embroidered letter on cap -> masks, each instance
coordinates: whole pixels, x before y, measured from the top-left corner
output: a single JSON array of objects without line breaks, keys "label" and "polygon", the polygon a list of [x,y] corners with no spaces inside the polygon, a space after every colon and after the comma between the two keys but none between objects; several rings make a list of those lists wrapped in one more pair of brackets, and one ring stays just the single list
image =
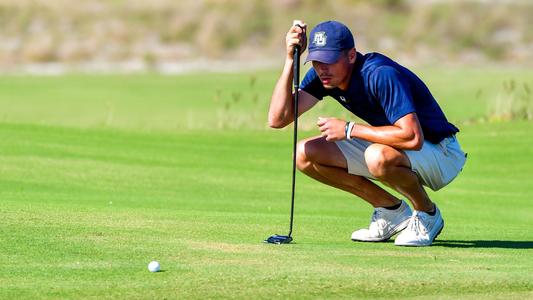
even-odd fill
[{"label": "embroidered letter on cap", "polygon": [[327,36],[325,32],[324,31],[320,31],[315,33],[313,43],[314,44],[318,47],[322,47],[326,45],[327,40]]}]

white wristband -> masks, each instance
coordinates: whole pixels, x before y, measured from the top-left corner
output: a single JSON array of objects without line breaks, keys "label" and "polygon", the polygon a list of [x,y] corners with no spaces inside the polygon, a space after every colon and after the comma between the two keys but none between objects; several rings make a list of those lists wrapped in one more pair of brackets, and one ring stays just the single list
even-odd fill
[{"label": "white wristband", "polygon": [[353,127],[355,126],[355,123],[353,122],[349,122],[347,133],[347,139],[350,140],[352,139],[351,135]]}]

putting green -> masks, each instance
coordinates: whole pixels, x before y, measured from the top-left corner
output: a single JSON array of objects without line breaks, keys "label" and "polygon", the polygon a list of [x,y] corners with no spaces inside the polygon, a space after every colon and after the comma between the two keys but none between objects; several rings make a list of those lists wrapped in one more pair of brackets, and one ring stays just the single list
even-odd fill
[{"label": "putting green", "polygon": [[[390,243],[353,243],[348,239],[352,230],[367,225],[371,209],[361,201],[347,194],[318,184],[300,175],[297,180],[295,243],[283,246],[265,245],[261,240],[274,233],[285,234],[288,227],[290,192],[290,132],[207,132],[155,133],[149,134],[100,129],[94,130],[4,123],[0,125],[0,152],[1,244],[0,298],[67,298],[90,297],[143,298],[250,298],[290,298],[419,297],[474,298],[532,297],[531,256],[533,245],[530,193],[533,173],[531,123],[514,123],[464,126],[461,138],[470,158],[462,175],[447,188],[431,196],[440,204],[446,223],[446,228],[432,248],[399,248]],[[147,263],[157,259],[164,270],[160,273],[148,273]]]}]

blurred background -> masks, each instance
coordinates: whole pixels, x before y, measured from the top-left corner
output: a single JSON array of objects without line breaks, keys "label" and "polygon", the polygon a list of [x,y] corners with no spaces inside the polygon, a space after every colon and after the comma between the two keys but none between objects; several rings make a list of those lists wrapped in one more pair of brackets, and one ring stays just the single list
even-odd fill
[{"label": "blurred background", "polygon": [[0,72],[58,73],[73,71],[104,72],[136,72],[153,71],[165,73],[179,73],[202,69],[228,71],[277,67],[284,50],[284,36],[293,19],[302,19],[312,27],[322,20],[336,19],[346,23],[355,35],[357,48],[364,52],[377,51],[391,56],[408,65],[455,64],[481,65],[486,64],[533,65],[533,0],[472,0],[468,1],[420,0],[378,0],[372,1],[350,0],[325,1],[313,0],[250,0],[246,1],[226,0],[149,0],[0,0]]},{"label": "blurred background", "polygon": [[[279,75],[285,55],[285,35],[295,18],[303,20],[311,27],[324,20],[335,19],[347,23],[355,36],[357,49],[362,52],[381,52],[409,67],[423,79],[443,108],[449,120],[457,124],[491,121],[533,119],[533,0],[513,0],[440,1],[434,0],[340,0],[336,1],[300,0],[184,0],[180,1],[170,0],[0,0],[0,116],[0,122],[41,124],[74,127],[105,127],[133,130],[228,129],[268,129],[266,117],[272,89]],[[315,130],[317,116],[337,116],[345,119],[354,117],[333,101],[322,101],[315,109],[303,116],[301,124],[303,130]],[[306,64],[302,73],[311,65]]]}]

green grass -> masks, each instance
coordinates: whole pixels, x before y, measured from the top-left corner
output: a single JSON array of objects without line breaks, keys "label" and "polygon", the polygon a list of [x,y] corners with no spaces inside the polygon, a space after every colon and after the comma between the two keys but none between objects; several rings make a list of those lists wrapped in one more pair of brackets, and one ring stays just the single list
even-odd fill
[{"label": "green grass", "polygon": [[[266,129],[267,111],[271,93],[279,71],[256,73],[216,74],[192,74],[181,76],[146,75],[104,76],[74,75],[54,77],[32,76],[4,76],[0,78],[0,121],[7,122],[55,125],[83,128],[113,128],[146,131],[167,131],[198,129],[239,129],[243,128]],[[460,122],[485,116],[492,104],[503,91],[503,81],[515,80],[520,87],[523,82],[533,86],[533,70],[523,69],[485,67],[481,68],[418,68],[414,69],[430,88],[451,121]],[[349,117],[346,111],[333,100],[320,102],[317,107],[302,117],[301,124],[304,129],[314,129],[317,116],[324,115]]]},{"label": "green grass", "polygon": [[[0,99],[4,116],[0,126],[0,299],[97,298],[330,298],[529,298],[533,297],[533,246],[531,193],[533,172],[532,122],[489,123],[462,125],[460,139],[470,158],[463,172],[449,187],[431,195],[443,212],[447,226],[433,247],[425,248],[399,248],[390,243],[353,243],[348,239],[353,230],[367,225],[372,208],[348,194],[318,184],[300,174],[297,178],[296,214],[293,244],[280,246],[262,244],[262,240],[273,233],[285,234],[288,228],[290,199],[291,131],[219,128],[188,128],[171,122],[173,114],[180,116],[183,110],[195,111],[195,121],[206,122],[217,107],[208,103],[218,87],[226,94],[248,81],[251,75],[214,75],[209,76],[173,77],[148,76],[106,77],[77,76],[49,78],[5,77],[0,86]],[[274,73],[257,74],[257,83],[247,91],[266,96]],[[116,118],[106,124],[103,103],[114,98]],[[236,103],[229,114],[237,116],[237,111],[267,105],[263,99],[256,104]],[[159,260],[165,272],[149,273],[146,265],[153,259]],[[213,85],[194,92],[186,88],[201,79]],[[302,136],[316,134],[316,130],[303,132]],[[449,101],[465,101],[466,97]]]}]

